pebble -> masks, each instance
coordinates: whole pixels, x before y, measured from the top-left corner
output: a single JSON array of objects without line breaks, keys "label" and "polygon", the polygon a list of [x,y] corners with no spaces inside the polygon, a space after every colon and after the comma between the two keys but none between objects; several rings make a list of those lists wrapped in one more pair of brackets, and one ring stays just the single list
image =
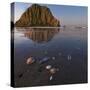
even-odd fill
[{"label": "pebble", "polygon": [[20,73],[18,77],[21,78],[23,76],[22,72],[21,75]]}]

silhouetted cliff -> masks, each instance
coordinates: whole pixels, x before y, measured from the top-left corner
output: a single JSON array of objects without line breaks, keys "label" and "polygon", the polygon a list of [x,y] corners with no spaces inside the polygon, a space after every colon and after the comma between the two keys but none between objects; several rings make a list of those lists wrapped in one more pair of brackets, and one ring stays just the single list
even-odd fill
[{"label": "silhouetted cliff", "polygon": [[44,26],[49,27],[47,26],[56,27],[60,26],[60,22],[53,16],[50,10],[50,9],[45,6],[41,6],[37,4],[34,4],[26,10],[22,15],[20,18],[15,24],[16,27],[28,27],[32,26],[30,27],[35,26],[42,26],[40,27]]}]

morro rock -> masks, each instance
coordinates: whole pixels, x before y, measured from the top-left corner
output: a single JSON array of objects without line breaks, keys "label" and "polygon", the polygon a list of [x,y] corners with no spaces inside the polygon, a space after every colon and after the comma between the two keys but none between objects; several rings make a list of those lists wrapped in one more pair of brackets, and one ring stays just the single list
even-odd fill
[{"label": "morro rock", "polygon": [[49,27],[47,26],[54,27],[59,27],[60,25],[60,24],[59,20],[56,19],[51,12],[50,9],[45,6],[41,6],[37,4],[34,4],[31,6],[23,13],[18,21],[16,21],[15,26],[18,27],[36,27],[34,26],[39,27]]}]

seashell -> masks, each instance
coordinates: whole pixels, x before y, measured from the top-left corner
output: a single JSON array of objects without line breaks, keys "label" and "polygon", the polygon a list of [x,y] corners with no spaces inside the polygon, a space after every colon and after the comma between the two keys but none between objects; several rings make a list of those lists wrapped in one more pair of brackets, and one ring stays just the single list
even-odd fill
[{"label": "seashell", "polygon": [[31,64],[35,62],[36,61],[32,58],[34,57],[29,57],[26,62],[26,64]]},{"label": "seashell", "polygon": [[48,70],[50,70],[52,66],[51,65],[47,65],[46,68]]},{"label": "seashell", "polygon": [[58,70],[59,72],[59,68],[51,68],[50,71],[51,74],[55,74]]},{"label": "seashell", "polygon": [[50,57],[45,57],[38,62],[41,64],[46,62],[51,59],[50,58]]},{"label": "seashell", "polygon": [[53,74],[55,74],[57,70],[55,69],[57,68],[52,68],[51,70],[50,68],[50,73]]},{"label": "seashell", "polygon": [[52,80],[53,78],[53,76],[49,76],[51,77],[48,79]]}]

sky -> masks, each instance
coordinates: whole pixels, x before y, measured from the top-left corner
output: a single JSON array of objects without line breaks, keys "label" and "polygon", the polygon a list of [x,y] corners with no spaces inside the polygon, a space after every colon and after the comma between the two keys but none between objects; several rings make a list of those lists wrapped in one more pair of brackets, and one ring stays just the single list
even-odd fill
[{"label": "sky", "polygon": [[[61,25],[87,25],[87,19],[88,15],[87,17],[88,13],[88,8],[84,6],[73,6],[59,5],[44,4],[39,4],[42,6],[47,6],[51,11],[54,16],[59,20],[60,20]],[[14,5],[14,22],[16,22],[18,20],[28,7],[29,7],[33,4],[27,3],[16,2]],[[11,12],[13,13],[12,9]]]}]

